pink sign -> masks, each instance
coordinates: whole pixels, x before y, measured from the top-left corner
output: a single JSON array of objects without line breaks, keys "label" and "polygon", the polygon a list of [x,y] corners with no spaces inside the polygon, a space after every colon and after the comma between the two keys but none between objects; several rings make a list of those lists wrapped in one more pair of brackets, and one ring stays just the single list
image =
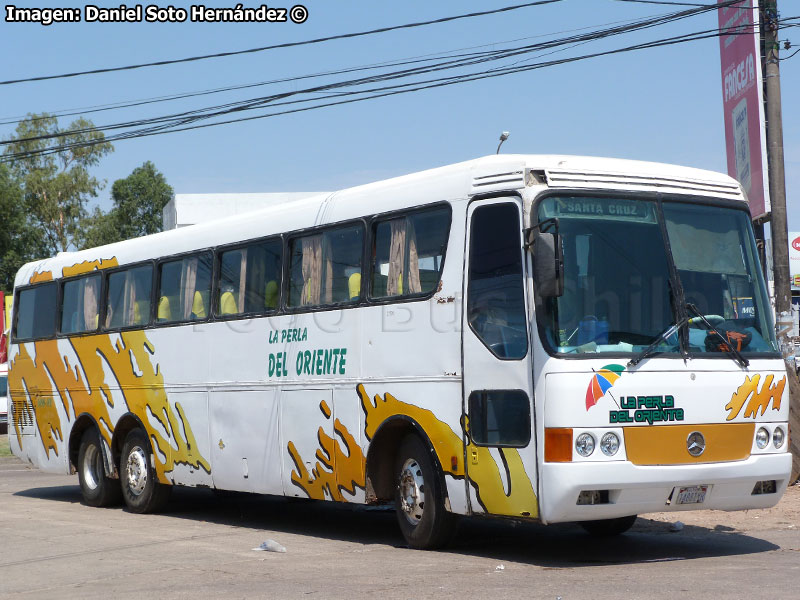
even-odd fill
[{"label": "pink sign", "polygon": [[4,324],[5,317],[4,294],[1,290],[0,293],[0,306],[2,306],[2,310],[0,310],[0,364],[7,362],[7,341],[4,334],[5,328],[5,322]]},{"label": "pink sign", "polygon": [[762,94],[762,78],[758,36],[758,0],[743,0],[738,3],[718,9],[719,25],[721,31],[720,44],[726,148],[727,152],[728,174],[738,180],[746,192],[753,219],[763,217],[770,212],[766,173],[766,149]]}]

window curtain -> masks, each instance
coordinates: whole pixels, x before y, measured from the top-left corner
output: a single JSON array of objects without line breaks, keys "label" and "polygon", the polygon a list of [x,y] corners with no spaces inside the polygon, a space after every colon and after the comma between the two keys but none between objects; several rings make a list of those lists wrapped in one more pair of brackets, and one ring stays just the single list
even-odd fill
[{"label": "window curtain", "polygon": [[97,328],[98,322],[98,309],[99,281],[99,277],[90,277],[83,281],[83,304],[84,330],[93,330]]},{"label": "window curtain", "polygon": [[118,302],[117,304],[116,298],[112,297],[111,292],[111,278],[109,278],[108,288],[106,291],[106,314],[105,327],[111,327],[114,322],[116,316],[115,312],[118,307]]},{"label": "window curtain", "polygon": [[245,248],[240,251],[240,268],[239,277],[238,300],[237,308],[239,313],[245,313],[245,294],[246,286],[247,264],[247,260],[248,250]]},{"label": "window curtain", "polygon": [[127,270],[125,280],[124,303],[123,312],[125,316],[121,325],[126,326],[132,325],[136,323],[135,306],[136,308],[136,286],[135,279],[133,275],[133,270]]},{"label": "window curtain", "polygon": [[187,320],[191,317],[191,313],[194,301],[194,293],[196,288],[196,284],[198,264],[198,258],[194,257],[182,260],[181,284],[182,300],[181,298],[182,314],[182,319]]},{"label": "window curtain", "polygon": [[267,307],[266,296],[266,252],[264,246],[256,246],[251,248],[248,254],[245,309],[247,312],[260,311]]},{"label": "window curtain", "polygon": [[413,294],[421,292],[421,288],[415,230],[411,219],[404,218],[390,221],[391,231],[389,254],[389,268],[386,295],[390,297],[405,294]]},{"label": "window curtain", "polygon": [[322,303],[329,303],[333,302],[333,255],[331,243],[329,238],[326,234],[322,240],[323,272],[323,287],[324,295],[322,299]]},{"label": "window curtain", "polygon": [[407,230],[408,252],[407,256],[408,266],[408,279],[409,293],[412,294],[420,293],[422,291],[420,279],[419,262],[416,239],[415,228],[412,219],[406,219]]},{"label": "window curtain", "polygon": [[302,248],[302,271],[303,285],[300,306],[316,305],[320,303],[320,285],[322,273],[322,234],[318,235],[306,237],[301,240]]},{"label": "window curtain", "polygon": [[683,223],[675,221],[668,215],[666,224],[675,263],[677,269],[705,273],[714,273],[746,276],[747,272],[741,250],[742,245],[739,230],[732,221],[728,230],[720,231],[720,223],[713,224],[697,223]]}]

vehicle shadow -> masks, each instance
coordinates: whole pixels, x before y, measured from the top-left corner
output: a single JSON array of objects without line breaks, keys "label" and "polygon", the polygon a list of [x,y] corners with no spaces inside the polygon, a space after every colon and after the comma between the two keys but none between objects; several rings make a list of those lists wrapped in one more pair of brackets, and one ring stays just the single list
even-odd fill
[{"label": "vehicle shadow", "polygon": [[[628,534],[608,538],[596,538],[588,535],[576,524],[545,525],[484,518],[462,519],[453,541],[443,552],[489,558],[500,561],[534,565],[547,568],[563,568],[673,561],[760,553],[780,549],[774,543],[719,525],[712,528],[688,525],[678,532],[672,532],[668,523],[640,517]],[[281,543],[280,533],[344,541],[368,545],[377,544],[401,548],[406,547],[398,528],[394,511],[389,507],[370,507],[237,493],[218,494],[208,489],[176,488],[165,513],[169,517],[263,531],[263,539],[274,538]],[[33,488],[18,492],[14,495],[78,504],[82,501],[78,485]],[[86,510],[104,510],[87,507]]]}]

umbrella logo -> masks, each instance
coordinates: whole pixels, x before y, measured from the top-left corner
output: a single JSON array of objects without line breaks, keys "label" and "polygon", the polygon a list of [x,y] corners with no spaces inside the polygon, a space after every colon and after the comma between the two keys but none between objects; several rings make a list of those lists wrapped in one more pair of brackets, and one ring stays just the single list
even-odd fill
[{"label": "umbrella logo", "polygon": [[593,375],[589,384],[586,395],[586,410],[595,405],[601,397],[603,397],[620,377],[625,368],[623,365],[615,364],[608,364],[603,367]]}]

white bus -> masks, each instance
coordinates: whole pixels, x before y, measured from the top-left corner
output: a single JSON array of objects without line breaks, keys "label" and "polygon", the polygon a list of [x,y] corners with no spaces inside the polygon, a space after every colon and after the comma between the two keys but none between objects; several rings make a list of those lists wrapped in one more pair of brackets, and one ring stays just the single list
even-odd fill
[{"label": "white bus", "polygon": [[0,433],[6,433],[7,431],[8,408],[7,387],[7,372],[8,370],[7,363],[0,363]]},{"label": "white bus", "polygon": [[77,473],[86,504],[100,506],[123,500],[133,512],[160,509],[174,484],[358,503],[395,502],[400,529],[411,547],[430,548],[446,544],[458,515],[488,515],[553,522],[580,521],[591,534],[620,534],[642,513],[710,508],[730,510],[774,506],[787,487],[792,459],[788,451],[788,391],[745,199],[736,181],[712,172],[643,162],[563,156],[505,155],[488,157],[310,198],[248,214],[30,263],[16,276],[10,361],[11,445],[14,454],[48,472]]}]

